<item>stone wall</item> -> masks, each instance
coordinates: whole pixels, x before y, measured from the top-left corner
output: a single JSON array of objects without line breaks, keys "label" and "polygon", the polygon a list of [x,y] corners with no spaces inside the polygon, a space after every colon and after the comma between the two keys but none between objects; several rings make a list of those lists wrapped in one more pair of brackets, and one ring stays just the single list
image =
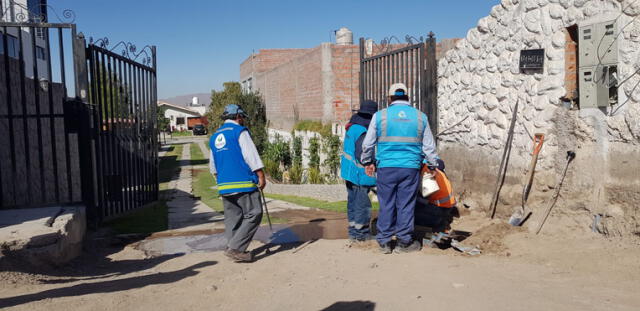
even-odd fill
[{"label": "stone wall", "polygon": [[[571,166],[556,209],[577,215],[579,225],[587,227],[593,214],[608,214],[618,232],[639,234],[640,174],[640,90],[640,77],[634,73],[640,64],[640,21],[634,20],[640,13],[640,2],[611,0],[502,0],[474,29],[439,61],[439,128],[446,129],[468,116],[464,122],[439,136],[441,156],[446,160],[456,185],[466,199],[482,208],[487,208],[494,189],[499,162],[505,144],[512,112],[517,101],[519,106],[507,181],[497,210],[503,217],[511,213],[510,207],[519,204],[523,181],[531,158],[533,133],[545,133],[546,141],[539,158],[536,180],[529,202],[535,208],[545,207],[564,165],[567,150],[577,151],[577,158]],[[634,76],[618,89],[619,104],[605,109],[580,109],[560,100],[573,87],[570,56],[572,52],[566,29],[586,19],[606,14],[618,19],[623,30],[619,37],[619,80]],[[545,48],[545,64],[542,74],[524,74],[519,71],[519,50]]]}]

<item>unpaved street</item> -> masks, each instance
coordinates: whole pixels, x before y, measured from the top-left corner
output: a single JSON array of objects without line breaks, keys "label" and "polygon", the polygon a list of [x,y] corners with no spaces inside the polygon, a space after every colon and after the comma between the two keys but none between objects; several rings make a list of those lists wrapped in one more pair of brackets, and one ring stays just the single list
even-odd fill
[{"label": "unpaved street", "polygon": [[[260,252],[254,264],[234,264],[219,252],[194,253],[181,256],[164,256],[148,259],[131,245],[103,259],[77,264],[75,269],[60,271],[58,276],[3,273],[0,288],[0,307],[16,310],[319,310],[332,306],[336,310],[639,310],[640,300],[637,290],[640,286],[640,251],[636,241],[610,241],[592,234],[570,235],[576,228],[568,228],[539,236],[517,230],[504,235],[491,236],[502,245],[474,258],[450,250],[424,249],[421,253],[381,255],[373,244],[362,247],[346,247],[346,240],[319,240],[295,253],[288,246],[271,246],[269,254],[263,245],[256,241],[252,247]],[[471,215],[456,227],[470,230],[481,221],[480,215]]]}]

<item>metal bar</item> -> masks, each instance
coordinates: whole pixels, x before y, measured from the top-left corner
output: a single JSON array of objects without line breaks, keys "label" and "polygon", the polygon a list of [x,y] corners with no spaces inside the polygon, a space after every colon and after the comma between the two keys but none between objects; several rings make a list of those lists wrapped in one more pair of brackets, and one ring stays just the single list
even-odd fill
[{"label": "metal bar", "polygon": [[86,50],[89,55],[91,72],[91,92],[92,100],[91,102],[94,106],[93,134],[96,145],[95,151],[96,163],[96,179],[97,183],[96,202],[95,212],[97,221],[102,221],[105,213],[104,175],[105,177],[104,169],[102,127],[102,113],[101,88],[101,77],[100,79],[101,65],[98,56],[92,45],[90,45]]},{"label": "metal bar", "polygon": [[38,174],[40,178],[40,186],[41,192],[36,195],[40,195],[40,204],[47,200],[44,197],[45,192],[44,165],[44,153],[42,141],[42,130],[40,104],[40,87],[38,67],[38,61],[36,47],[36,27],[30,27],[31,37],[32,54],[33,68],[33,73],[34,77],[33,81],[34,87],[34,103],[37,117],[36,120],[37,138],[38,142],[37,151],[38,149],[39,170]]},{"label": "metal bar", "polygon": [[75,24],[67,23],[26,23],[4,22],[0,22],[0,27],[29,27],[50,28],[71,28],[75,27]]},{"label": "metal bar", "polygon": [[[10,148],[9,152],[11,157],[11,162],[10,164],[11,168],[9,181],[13,181],[16,180],[17,173],[16,158],[15,142],[13,122],[13,96],[11,87],[10,60],[8,50],[7,51],[8,44],[7,35],[7,27],[4,25],[2,38],[3,42],[3,47],[5,47],[4,59],[5,65],[5,73],[7,93],[6,97],[8,120]],[[11,205],[16,205],[16,199],[17,195],[15,182],[7,182],[11,184],[12,192],[12,196],[10,197],[13,201]],[[0,204],[4,204],[5,200],[4,195],[1,201],[0,199]],[[4,192],[0,192],[1,195]],[[0,184],[2,184],[1,180]]]},{"label": "metal bar", "polygon": [[154,131],[155,143],[153,151],[154,163],[154,179],[155,183],[154,192],[154,200],[159,200],[159,167],[158,152],[159,148],[158,135],[158,129],[157,118],[156,116],[158,112],[157,101],[157,50],[156,46],[152,46],[152,65],[154,70],[152,74],[153,81],[152,88],[153,95],[152,97],[153,117],[152,122],[153,120]]},{"label": "metal bar", "polygon": [[[19,51],[20,73],[21,97],[23,128],[25,158],[26,168],[26,175],[24,178],[30,180],[25,180],[25,184],[30,185],[31,171],[31,164],[30,157],[28,128],[27,117],[27,113],[26,106],[27,108],[26,97],[26,89],[25,87],[26,83],[25,78],[26,72],[24,54],[23,50],[24,44],[22,32],[22,28],[18,28],[18,34],[19,40],[18,40],[20,47]],[[33,203],[33,196],[27,195],[27,199],[30,205]],[[27,193],[30,191],[27,189]]]},{"label": "metal bar", "polygon": [[131,107],[133,112],[133,116],[134,122],[132,130],[132,147],[133,159],[132,164],[133,168],[132,172],[134,181],[133,188],[135,196],[135,201],[138,205],[140,201],[140,197],[139,190],[140,192],[139,163],[139,159],[140,155],[139,148],[139,124],[140,122],[139,117],[137,95],[137,89],[135,71],[135,67],[131,64],[127,62],[131,93]]},{"label": "metal bar", "polygon": [[144,114],[145,124],[144,131],[145,163],[145,204],[149,202],[151,197],[150,185],[151,185],[150,178],[151,180],[150,171],[150,144],[151,136],[149,130],[150,121],[149,108],[149,86],[148,71],[142,70],[143,87],[142,91],[143,99]]},{"label": "metal bar", "polygon": [[408,46],[392,51],[387,52],[373,56],[363,59],[363,61],[368,61],[379,58],[384,58],[391,55],[396,54],[399,52],[405,51],[417,48],[418,47],[422,44],[420,43],[418,44]]},{"label": "metal bar", "polygon": [[128,130],[131,124],[130,114],[128,113],[129,109],[128,100],[126,94],[126,73],[124,73],[123,62],[118,60],[119,93],[120,103],[122,107],[121,116],[123,113],[125,122],[121,125],[121,138],[120,147],[122,151],[122,159],[121,163],[123,175],[122,174],[123,185],[123,189],[125,196],[125,206],[130,210],[132,206],[132,195],[130,187],[130,169],[129,171],[130,154],[128,146],[129,139]]},{"label": "metal bar", "polygon": [[[47,32],[46,41],[47,46],[48,68],[48,92],[50,119],[49,117],[50,126],[52,158],[52,168],[55,182],[53,186],[55,190],[54,189],[55,202],[60,203],[60,199],[58,177],[58,170],[57,149],[56,136],[54,112],[53,83],[51,60],[52,60],[51,55],[49,32]],[[61,28],[58,29],[59,39],[59,45],[60,55],[64,55],[62,32]],[[64,63],[63,56],[61,56],[61,70],[64,74]],[[65,81],[63,77],[63,87]]]}]

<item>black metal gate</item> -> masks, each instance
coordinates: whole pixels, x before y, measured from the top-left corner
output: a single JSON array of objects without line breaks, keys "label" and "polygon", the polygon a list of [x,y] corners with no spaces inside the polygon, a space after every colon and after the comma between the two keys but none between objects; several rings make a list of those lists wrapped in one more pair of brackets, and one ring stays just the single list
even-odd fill
[{"label": "black metal gate", "polygon": [[0,15],[0,209],[40,207],[54,205],[85,204],[91,225],[143,206],[158,199],[158,171],[156,113],[157,90],[156,81],[156,51],[154,46],[147,46],[139,51],[132,44],[122,42],[109,49],[107,40],[103,39],[87,44],[83,34],[76,34],[76,25],[72,23],[42,23],[47,17],[26,13],[16,22],[5,22],[4,15]]},{"label": "black metal gate", "polygon": [[[100,208],[98,218],[102,220],[111,218],[154,201],[158,199],[158,160],[157,153],[158,147],[156,121],[157,98],[156,73],[156,54],[154,46],[147,46],[138,52],[132,44],[122,42],[110,49],[106,49],[108,41],[102,39],[88,45],[86,52],[88,71],[88,84],[89,102],[92,106],[96,161],[96,182],[97,188],[95,202]],[[115,53],[119,48],[123,48],[121,53]]]},{"label": "black metal gate", "polygon": [[73,52],[71,47],[76,33],[75,24],[21,23],[9,23],[0,21],[0,209],[11,208],[23,208],[76,203],[82,202],[80,157],[78,152],[79,142],[78,132],[69,128],[68,108],[68,90],[73,91]]},{"label": "black metal gate", "polygon": [[[360,102],[367,100],[375,100],[381,108],[388,107],[388,88],[395,83],[403,83],[408,87],[410,102],[417,108],[427,114],[432,132],[437,133],[438,114],[437,105],[437,78],[436,41],[434,36],[431,32],[428,38],[416,40],[410,36],[406,37],[407,44],[401,42],[394,37],[383,39],[380,45],[360,37]],[[394,38],[397,44],[392,43]]]}]

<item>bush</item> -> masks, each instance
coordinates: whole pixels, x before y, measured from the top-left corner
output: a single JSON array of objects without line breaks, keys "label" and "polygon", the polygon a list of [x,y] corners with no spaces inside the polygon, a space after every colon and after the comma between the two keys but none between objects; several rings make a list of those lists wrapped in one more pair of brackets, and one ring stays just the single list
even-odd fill
[{"label": "bush", "polygon": [[280,169],[280,164],[269,159],[264,159],[263,161],[265,168],[265,173],[274,180],[277,181],[282,181],[282,172]]},{"label": "bush", "polygon": [[332,179],[337,179],[341,161],[340,157],[341,147],[341,141],[337,135],[328,135],[323,138],[323,151],[327,156],[323,164],[329,168],[329,174]]},{"label": "bush", "polygon": [[300,184],[302,183],[302,179],[303,171],[302,166],[297,164],[295,164],[290,168],[289,173],[289,178],[291,183],[294,184]]},{"label": "bush", "polygon": [[324,183],[324,179],[319,169],[319,168],[310,167],[308,171],[308,180],[310,184],[320,184]]},{"label": "bush", "polygon": [[292,163],[294,166],[298,165],[301,169],[302,167],[303,158],[302,147],[302,138],[300,137],[293,136],[292,151]]},{"label": "bush", "polygon": [[320,149],[320,143],[318,138],[314,137],[309,140],[309,168],[313,168],[319,170],[320,161],[320,157],[319,153]]}]

